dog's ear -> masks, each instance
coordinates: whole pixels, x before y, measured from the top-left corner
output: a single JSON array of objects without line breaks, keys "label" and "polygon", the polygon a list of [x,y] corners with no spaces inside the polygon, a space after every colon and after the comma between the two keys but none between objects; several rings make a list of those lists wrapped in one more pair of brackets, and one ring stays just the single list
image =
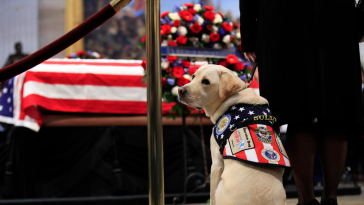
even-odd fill
[{"label": "dog's ear", "polygon": [[224,71],[220,71],[220,77],[219,96],[222,101],[223,101],[234,94],[240,89],[245,87],[245,83],[239,78],[233,74],[229,72]]}]

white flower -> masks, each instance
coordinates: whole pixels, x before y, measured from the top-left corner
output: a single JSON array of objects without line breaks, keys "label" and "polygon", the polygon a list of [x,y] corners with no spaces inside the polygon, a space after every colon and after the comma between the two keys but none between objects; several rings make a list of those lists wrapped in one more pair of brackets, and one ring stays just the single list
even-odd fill
[{"label": "white flower", "polygon": [[215,49],[221,49],[222,47],[219,43],[215,43],[213,47]]},{"label": "white flower", "polygon": [[178,31],[180,35],[185,36],[188,32],[186,28],[187,27],[181,26],[179,26],[177,30]]},{"label": "white flower", "polygon": [[187,7],[183,5],[183,6],[180,7],[181,10],[187,10]]},{"label": "white flower", "polygon": [[227,35],[223,37],[222,41],[227,44],[229,44],[231,42],[231,38],[230,35]]},{"label": "white flower", "polygon": [[228,23],[232,26],[233,26],[233,22]]},{"label": "white flower", "polygon": [[178,96],[178,90],[179,86],[176,86],[171,89],[171,93],[175,96]]},{"label": "white flower", "polygon": [[232,71],[237,77],[238,75],[238,73],[234,71]]},{"label": "white flower", "polygon": [[202,9],[201,4],[195,4],[193,8],[195,10],[198,12]]},{"label": "white flower", "polygon": [[197,21],[199,25],[202,25],[204,23],[204,19],[200,16],[198,16],[198,20]]},{"label": "white flower", "polygon": [[238,39],[242,38],[241,37],[241,33],[239,32],[235,34],[237,35],[235,37]]},{"label": "white flower", "polygon": [[180,20],[181,19],[178,13],[176,12],[172,13],[171,11],[168,15],[168,16],[172,21],[176,20]]},{"label": "white flower", "polygon": [[163,40],[161,44],[162,48],[164,46],[168,46],[168,40]]},{"label": "white flower", "polygon": [[215,16],[215,18],[213,22],[215,24],[222,23],[223,20],[221,15],[217,13]]},{"label": "white flower", "polygon": [[173,36],[172,38],[172,35],[168,34],[170,35],[167,36],[168,40],[172,40]]},{"label": "white flower", "polygon": [[227,43],[227,47],[230,49],[234,47],[234,44],[233,43],[229,43],[228,45]]},{"label": "white flower", "polygon": [[98,59],[100,56],[100,54],[96,52],[92,52],[92,56],[93,56]]},{"label": "white flower", "polygon": [[202,37],[202,41],[206,42],[204,43],[209,43],[210,41],[210,35],[206,34],[203,34]]},{"label": "white flower", "polygon": [[213,26],[212,28],[212,32],[215,33],[219,31],[218,27],[217,26]]},{"label": "white flower", "polygon": [[170,63],[167,61],[163,61],[165,62],[161,62],[161,68],[164,70],[168,68]]},{"label": "white flower", "polygon": [[191,37],[188,39],[192,42],[198,42],[199,39],[196,37]]},{"label": "white flower", "polygon": [[171,33],[175,33],[177,30],[177,28],[173,26],[171,29]]},{"label": "white flower", "polygon": [[192,78],[189,74],[185,74],[182,76],[190,81],[192,80]]}]

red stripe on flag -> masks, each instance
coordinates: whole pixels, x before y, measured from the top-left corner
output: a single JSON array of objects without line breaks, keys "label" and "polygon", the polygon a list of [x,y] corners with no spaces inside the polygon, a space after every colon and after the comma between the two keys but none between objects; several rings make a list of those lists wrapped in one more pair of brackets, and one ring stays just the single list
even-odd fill
[{"label": "red stripe on flag", "polygon": [[28,71],[24,82],[30,81],[34,81],[49,84],[54,84],[77,85],[89,85],[112,86],[135,87],[146,87],[146,84],[143,85],[142,78],[144,76],[126,75],[121,75],[91,74],[86,74],[64,73],[38,72],[34,72]]},{"label": "red stripe on flag", "polygon": [[258,136],[255,133],[255,129],[256,131],[257,125],[255,124],[248,126],[253,139],[255,146],[255,150],[258,152],[256,152],[259,163],[269,163],[269,161],[265,159],[262,155],[261,150],[265,149],[264,148],[264,146],[262,142],[258,140]]},{"label": "red stripe on flag", "polygon": [[267,126],[266,126],[269,131],[273,134],[272,140],[275,142],[271,143],[271,145],[275,151],[279,154],[280,160],[279,159],[278,164],[285,166],[286,166],[284,160],[283,156],[280,152],[279,148],[276,141],[275,133],[272,128],[273,127]]},{"label": "red stripe on flag", "polygon": [[70,61],[44,61],[44,62],[40,64],[55,65],[85,65],[102,66],[111,66],[128,67],[142,67],[141,64],[142,63],[137,63],[111,62],[96,62],[78,61],[74,61],[76,62]]},{"label": "red stripe on flag", "polygon": [[[22,101],[22,109],[24,110],[32,106],[39,106],[49,110],[65,112],[72,112],[95,113],[123,114],[147,114],[147,102],[141,102],[119,101],[91,100],[81,100],[59,99],[54,99],[48,98],[34,94],[25,97]],[[162,114],[168,114],[174,103],[162,103]]]}]

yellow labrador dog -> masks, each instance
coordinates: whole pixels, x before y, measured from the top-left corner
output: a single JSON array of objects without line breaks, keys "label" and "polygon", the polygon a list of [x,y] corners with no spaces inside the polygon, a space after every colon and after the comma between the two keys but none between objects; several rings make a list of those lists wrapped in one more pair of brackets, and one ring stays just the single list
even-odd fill
[{"label": "yellow labrador dog", "polygon": [[[282,175],[285,169],[281,167],[264,166],[246,163],[235,160],[228,159],[224,159],[213,133],[211,137],[211,154],[213,163],[211,169],[211,185],[210,196],[212,205],[264,205],[275,204],[280,205],[285,204],[286,194],[282,182]],[[183,103],[199,110],[203,108],[207,116],[211,118],[212,122],[216,124],[220,117],[232,106],[238,104],[261,105],[268,104],[267,100],[257,95],[252,88],[247,88],[246,84],[231,71],[225,67],[217,65],[205,64],[199,68],[193,76],[192,81],[184,86],[179,88],[179,100]]]}]

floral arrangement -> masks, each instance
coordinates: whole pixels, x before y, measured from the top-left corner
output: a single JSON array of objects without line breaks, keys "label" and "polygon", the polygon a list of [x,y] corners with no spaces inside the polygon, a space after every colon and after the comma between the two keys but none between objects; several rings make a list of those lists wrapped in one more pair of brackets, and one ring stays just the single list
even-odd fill
[{"label": "floral arrangement", "polygon": [[71,54],[67,56],[67,58],[72,59],[102,59],[103,57],[102,55],[96,52],[88,51],[87,52],[83,50],[81,50],[75,53],[71,53]]},{"label": "floral arrangement", "polygon": [[[162,46],[176,46],[202,48],[227,49],[240,49],[240,32],[233,32],[240,27],[222,14],[218,12],[214,12],[214,7],[210,6],[205,6],[201,3],[197,4],[189,4],[187,3],[182,6],[176,6],[175,11],[171,12],[165,12],[161,14],[161,36]],[[190,82],[192,78],[191,76],[195,73],[199,66],[195,65],[190,58],[183,58],[175,56],[166,56],[161,58],[162,78],[162,93],[163,101],[168,103],[175,102],[175,106],[171,110],[171,116],[174,117],[177,115],[186,115],[192,113],[198,113],[197,111],[178,102],[178,88]],[[228,68],[231,70],[245,82],[247,79],[247,75],[250,71],[251,67],[250,63],[243,60],[234,55],[229,55],[224,59],[208,59],[209,63],[218,64]],[[146,38],[145,35],[141,40],[140,47],[144,47]],[[145,71],[146,67],[145,59],[142,64]]]},{"label": "floral arrangement", "polygon": [[[226,48],[235,49],[239,47],[240,37],[240,32],[235,33],[234,30],[239,28],[239,25],[233,22],[229,19],[219,12],[214,12],[214,6],[204,6],[202,3],[196,4],[185,3],[182,7],[177,5],[174,12],[165,12],[161,14],[161,28],[162,46],[183,46],[190,47],[211,48],[222,49]],[[142,43],[145,43],[145,35],[142,39]]]}]

